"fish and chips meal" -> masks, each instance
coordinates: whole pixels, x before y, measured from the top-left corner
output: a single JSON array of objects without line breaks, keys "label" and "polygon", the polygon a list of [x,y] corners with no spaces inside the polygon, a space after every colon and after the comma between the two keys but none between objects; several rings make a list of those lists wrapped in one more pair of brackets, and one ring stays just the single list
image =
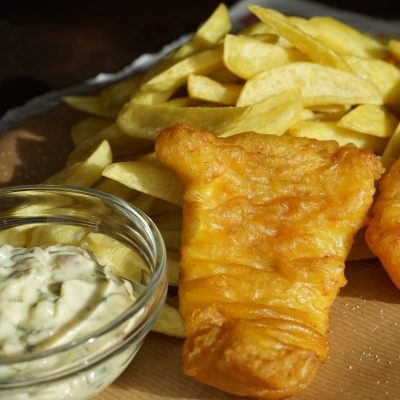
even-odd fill
[{"label": "fish and chips meal", "polygon": [[[153,329],[158,332],[184,338],[183,355],[184,372],[200,381],[233,394],[266,399],[281,399],[295,394],[309,383],[328,354],[327,334],[330,308],[345,280],[345,261],[379,258],[396,286],[400,287],[399,245],[400,157],[400,40],[376,40],[334,18],[287,16],[277,11],[254,5],[248,6],[256,21],[239,32],[231,32],[231,23],[226,5],[221,4],[187,42],[160,60],[147,71],[141,71],[94,94],[64,97],[66,104],[89,115],[70,130],[74,148],[69,155],[64,169],[49,177],[45,183],[91,187],[120,197],[147,213],[157,225],[164,239],[168,254],[167,264],[170,292],[165,307]],[[124,253],[106,239],[93,235],[82,238],[86,249],[95,249],[111,265],[120,265],[116,275],[125,276],[124,265],[115,261]],[[71,244],[65,237],[69,232],[45,232],[48,242]],[[27,245],[27,232],[18,232],[19,244]],[[39,234],[30,231],[30,241]],[[373,206],[376,186],[379,193]]]}]

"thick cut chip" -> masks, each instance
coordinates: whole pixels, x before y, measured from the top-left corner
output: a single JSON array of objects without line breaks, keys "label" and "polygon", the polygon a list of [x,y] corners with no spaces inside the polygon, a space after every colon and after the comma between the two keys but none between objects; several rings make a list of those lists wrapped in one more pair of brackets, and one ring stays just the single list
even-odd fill
[{"label": "thick cut chip", "polygon": [[400,111],[400,70],[396,66],[382,60],[352,56],[346,56],[345,58],[352,71],[358,76],[373,83],[379,90],[385,103],[391,105]]},{"label": "thick cut chip", "polygon": [[272,33],[270,28],[265,24],[261,22],[255,22],[244,28],[237,33],[238,35],[247,36],[255,36],[262,35],[265,37],[270,37],[266,41],[270,43],[276,43],[280,40],[280,36],[274,33]]},{"label": "thick cut chip", "polygon": [[27,245],[28,247],[43,246],[47,246],[55,244],[65,245],[80,246],[83,239],[88,232],[88,229],[80,226],[62,225],[48,224],[43,225],[39,225],[31,231],[30,239]]},{"label": "thick cut chip", "polygon": [[71,129],[71,137],[73,142],[76,147],[86,140],[111,124],[113,120],[112,119],[97,117],[90,117],[83,120],[75,125]]},{"label": "thick cut chip", "polygon": [[228,69],[224,67],[224,68],[221,69],[209,74],[208,77],[212,79],[221,83],[234,83],[239,81],[240,79],[238,76]]},{"label": "thick cut chip", "polygon": [[249,105],[286,90],[299,89],[305,106],[312,106],[336,104],[372,104],[379,105],[383,104],[383,99],[375,85],[350,73],[316,64],[304,62],[299,62],[286,65],[258,74],[254,77],[246,82],[240,95],[237,104],[239,106]]},{"label": "thick cut chip", "polygon": [[101,98],[98,96],[65,96],[62,100],[70,106],[80,111],[97,116],[111,118],[115,118],[118,113],[118,109],[114,110],[107,110],[103,108],[103,104]]},{"label": "thick cut chip", "polygon": [[242,85],[231,83],[221,83],[209,78],[210,77],[195,75],[190,75],[188,79],[187,90],[190,97],[202,100],[228,105],[235,105],[240,92],[242,89]]},{"label": "thick cut chip", "polygon": [[170,336],[181,338],[185,337],[184,327],[184,323],[181,315],[178,309],[175,307],[166,303],[163,307],[159,316],[152,327],[152,331],[164,334]]},{"label": "thick cut chip", "polygon": [[136,138],[126,134],[114,123],[92,135],[78,145],[69,155],[66,162],[66,165],[71,165],[76,162],[81,161],[89,155],[98,144],[106,139],[111,147],[114,158],[115,157],[129,155],[134,155],[144,151],[150,149],[152,142],[144,139]]},{"label": "thick cut chip", "polygon": [[213,47],[217,45],[231,29],[231,23],[227,7],[221,3],[215,10],[211,16],[200,26],[189,42],[177,50],[173,56],[174,59],[181,59],[189,56],[207,48]]},{"label": "thick cut chip", "polygon": [[16,226],[5,229],[0,230],[0,245],[7,244],[11,245],[15,247],[27,247],[31,239],[31,235],[33,230],[39,225],[36,224],[28,224],[24,225]]},{"label": "thick cut chip", "polygon": [[400,61],[400,40],[391,39],[388,43],[388,49],[390,52],[399,63]]},{"label": "thick cut chip", "polygon": [[218,70],[223,67],[222,54],[223,51],[221,46],[216,48],[205,50],[179,61],[159,74],[154,76],[149,80],[141,85],[141,90],[145,92],[148,91],[159,91],[164,92],[176,89],[186,83],[187,79],[190,74],[207,74]]},{"label": "thick cut chip", "polygon": [[110,144],[104,139],[91,154],[84,160],[70,165],[46,179],[45,183],[52,184],[57,184],[74,185],[88,187],[92,186],[101,179],[103,169],[108,165],[112,163],[112,154]]},{"label": "thick cut chip", "polygon": [[382,166],[370,150],[362,150],[352,145],[340,148],[334,141],[322,142],[309,139],[247,133],[224,139],[218,138],[209,133],[177,125],[164,131],[156,140],[156,152],[161,161],[179,175],[185,187],[183,214],[181,276],[179,291],[180,309],[185,321],[186,340],[183,351],[184,371],[199,380],[232,393],[266,399],[286,398],[304,387],[313,377],[328,351],[326,336],[330,308],[341,286],[345,284],[344,263],[358,229],[362,226],[375,192],[374,181],[380,177]]},{"label": "thick cut chip", "polygon": [[161,130],[179,122],[196,126],[202,127],[213,132],[217,131],[223,131],[225,127],[228,128],[237,121],[248,113],[249,107],[191,107],[183,108],[164,105],[150,106],[130,103],[124,106],[118,118],[117,122],[120,129],[130,135],[137,137],[154,140]]},{"label": "thick cut chip", "polygon": [[129,101],[132,96],[139,88],[142,80],[144,76],[144,73],[138,73],[136,74],[116,83],[109,86],[102,90],[100,96],[102,104],[102,108],[109,111],[115,110],[121,108],[123,104]]},{"label": "thick cut chip", "polygon": [[351,129],[355,131],[381,137],[388,137],[392,136],[399,122],[396,116],[388,111],[383,107],[368,105],[360,105],[352,110],[338,121],[338,126],[345,128]]},{"label": "thick cut chip", "polygon": [[268,134],[283,134],[290,125],[299,120],[302,109],[302,103],[298,90],[282,91],[282,92],[251,106],[239,107],[192,107],[182,108],[165,105],[155,106],[149,106],[134,104],[126,105],[121,112],[117,121],[121,130],[132,136],[150,139],[154,140],[160,131],[176,123],[184,123],[206,129],[218,135],[230,135],[242,131],[251,130]]},{"label": "thick cut chip", "polygon": [[285,48],[275,44],[266,43],[257,39],[250,37],[242,36],[226,35],[224,42],[224,51],[223,56],[225,66],[236,75],[244,79],[248,79],[259,73],[292,62],[301,61],[305,61],[308,59],[295,48]]},{"label": "thick cut chip", "polygon": [[400,158],[400,124],[399,124],[396,129],[389,141],[383,152],[381,161],[385,168],[391,165],[394,161]]},{"label": "thick cut chip", "polygon": [[114,180],[106,178],[102,178],[98,183],[93,186],[93,189],[99,190],[118,197],[128,201],[134,198],[138,193],[138,192]]},{"label": "thick cut chip", "polygon": [[113,179],[131,188],[144,193],[173,203],[179,205],[182,203],[182,187],[179,181],[174,174],[162,165],[158,160],[150,159],[144,159],[131,162],[123,162],[111,164],[103,170],[103,176]]},{"label": "thick cut chip", "polygon": [[285,16],[277,11],[260,7],[261,6],[252,5],[248,7],[257,17],[269,27],[274,30],[277,34],[282,36],[289,41],[299,50],[311,60],[319,64],[348,71],[349,69],[345,61],[334,51],[318,41],[292,24],[290,22]]},{"label": "thick cut chip", "polygon": [[152,210],[157,200],[157,198],[153,196],[149,195],[145,193],[139,193],[138,195],[133,198],[130,202],[133,206],[138,208],[144,212],[144,213],[149,214],[150,210]]},{"label": "thick cut chip", "polygon": [[175,90],[157,91],[145,91],[139,90],[131,97],[131,103],[141,104],[146,105],[155,105],[163,103],[169,99],[173,94]]},{"label": "thick cut chip", "polygon": [[167,105],[173,107],[189,107],[200,106],[204,105],[204,102],[200,100],[192,98],[193,97],[184,96],[186,97],[177,97],[170,100],[164,103],[164,105]]},{"label": "thick cut chip", "polygon": [[365,149],[372,149],[377,154],[382,154],[383,151],[388,141],[387,139],[369,135],[338,126],[336,122],[316,121],[302,121],[293,125],[288,131],[289,136],[304,137],[321,140],[335,140],[340,145],[345,145],[349,143],[354,143],[357,147]]},{"label": "thick cut chip", "polygon": [[384,58],[387,54],[385,47],[379,41],[360,32],[346,24],[343,23],[336,19],[329,17],[322,17],[321,16],[311,18],[308,22],[313,26],[319,28],[315,37],[319,41],[338,53],[342,55],[351,55],[365,57]]},{"label": "thick cut chip", "polygon": [[249,109],[248,113],[242,118],[237,121],[232,126],[216,132],[220,136],[227,137],[245,131],[253,131],[259,133],[266,134],[281,135],[285,133],[289,127],[301,119],[303,108],[302,99],[298,90],[290,90],[269,97],[264,100],[252,105]]},{"label": "thick cut chip", "polygon": [[139,282],[142,281],[143,273],[148,269],[142,257],[131,248],[115,239],[111,238],[107,235],[100,233],[96,233],[92,232],[87,234],[81,242],[81,247],[92,252],[95,256],[100,265],[108,266],[116,276],[135,282]]}]

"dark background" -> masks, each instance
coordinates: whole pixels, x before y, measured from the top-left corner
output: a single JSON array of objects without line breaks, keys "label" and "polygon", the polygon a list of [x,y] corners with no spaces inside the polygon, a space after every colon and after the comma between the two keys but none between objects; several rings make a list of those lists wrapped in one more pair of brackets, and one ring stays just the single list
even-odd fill
[{"label": "dark background", "polygon": [[[119,69],[143,53],[158,51],[161,47],[185,33],[193,32],[200,23],[208,17],[220,1],[210,0],[163,1],[147,0],[142,1],[116,0],[95,0],[68,1],[46,0],[24,1],[15,0],[0,2],[0,117],[6,109],[20,105],[30,98],[49,90],[61,88],[79,83],[101,72],[112,72]],[[400,19],[399,0],[360,1],[352,0],[325,0],[320,2],[365,13],[370,15],[392,19]],[[235,1],[224,1],[229,7]]]}]

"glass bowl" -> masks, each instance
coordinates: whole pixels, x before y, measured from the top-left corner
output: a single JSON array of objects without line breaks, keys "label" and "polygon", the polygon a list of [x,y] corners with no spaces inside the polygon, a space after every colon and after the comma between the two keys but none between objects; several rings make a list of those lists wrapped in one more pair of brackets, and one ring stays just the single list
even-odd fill
[{"label": "glass bowl", "polygon": [[[133,358],[160,312],[166,297],[167,287],[165,246],[157,228],[147,216],[119,198],[97,191],[75,187],[46,185],[31,185],[4,188],[0,189],[0,245],[5,244],[22,247],[45,247],[50,244],[78,245],[86,240],[88,234],[108,238],[124,247],[123,270],[129,277],[134,270],[135,281],[131,285],[136,291],[136,301],[103,326],[97,328],[90,334],[60,345],[15,355],[0,355],[0,398],[10,400],[35,399],[39,400],[88,399],[105,388],[119,376]],[[99,251],[110,250],[100,242]],[[140,261],[139,275],[137,265]],[[117,270],[122,265],[116,265]]]}]

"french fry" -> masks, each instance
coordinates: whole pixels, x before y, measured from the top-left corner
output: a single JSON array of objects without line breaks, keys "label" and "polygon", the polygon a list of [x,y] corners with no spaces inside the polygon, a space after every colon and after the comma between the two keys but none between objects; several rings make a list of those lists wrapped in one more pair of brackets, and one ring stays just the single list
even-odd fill
[{"label": "french fry", "polygon": [[110,125],[113,121],[112,119],[99,117],[89,117],[76,124],[71,128],[71,137],[73,142],[75,146],[77,146],[93,135]]},{"label": "french fry", "polygon": [[236,75],[244,79],[249,79],[259,73],[291,62],[302,61],[306,61],[307,57],[294,48],[285,48],[275,44],[266,43],[255,38],[243,36],[227,35],[224,41],[224,49],[223,58],[225,66]]},{"label": "french fry", "polygon": [[70,106],[75,109],[97,116],[110,118],[114,118],[118,115],[118,110],[105,110],[103,107],[102,99],[98,96],[65,96],[62,100]]},{"label": "french fry", "polygon": [[52,184],[78,185],[79,186],[90,187],[100,180],[103,169],[108,165],[112,163],[112,155],[111,148],[108,142],[104,139],[98,146],[84,161],[77,162],[68,166],[55,174],[46,179],[45,183]]},{"label": "french fry", "polygon": [[182,201],[182,187],[180,182],[176,176],[169,170],[162,165],[158,160],[139,160],[131,162],[124,162],[111,164],[104,168],[103,176],[113,179],[131,188],[150,195],[170,202],[174,204],[181,205]]},{"label": "french fry", "polygon": [[282,14],[275,10],[259,7],[261,6],[252,5],[248,7],[256,16],[276,33],[286,39],[311,60],[322,65],[340,69],[345,71],[349,71],[349,68],[346,63],[338,54],[298,28],[294,25]]},{"label": "french fry", "polygon": [[88,232],[88,229],[80,226],[47,224],[43,225],[41,224],[34,228],[33,228],[30,234],[30,238],[27,243],[27,247],[43,246],[47,246],[51,245],[55,243],[65,245],[80,246],[83,239]]},{"label": "french fry", "polygon": [[178,122],[204,128],[212,132],[219,131],[223,131],[224,127],[229,127],[237,121],[247,113],[250,108],[242,107],[191,107],[183,108],[164,105],[149,106],[130,103],[124,106],[117,120],[118,125],[123,132],[136,137],[154,140],[161,130]]},{"label": "french fry", "polygon": [[329,17],[314,17],[309,20],[309,24],[318,28],[316,39],[339,54],[344,55],[351,55],[363,57],[385,58],[387,54],[387,51],[384,46],[379,41],[368,36],[343,23],[336,19]]},{"label": "french fry", "polygon": [[132,199],[139,194],[138,192],[114,180],[107,178],[103,178],[93,186],[94,189],[99,190],[118,197],[128,201]]},{"label": "french fry", "polygon": [[148,268],[142,257],[131,248],[116,240],[111,238],[105,234],[92,232],[87,234],[80,243],[81,247],[92,252],[95,256],[100,265],[108,266],[116,276],[135,282],[142,282],[143,274]]},{"label": "french fry", "polygon": [[130,101],[132,103],[147,105],[154,105],[161,104],[167,101],[173,94],[175,90],[155,91],[146,91],[138,90],[132,97]]},{"label": "french fry", "polygon": [[199,106],[204,103],[204,102],[194,98],[190,97],[186,96],[188,97],[177,97],[173,99],[169,100],[164,103],[164,105],[166,105],[174,107],[192,107]]},{"label": "french fry", "polygon": [[86,158],[101,141],[107,140],[115,157],[127,155],[134,155],[151,148],[151,142],[147,140],[133,137],[125,134],[124,132],[120,130],[116,124],[112,124],[92,135],[78,145],[69,155],[66,162],[66,166],[73,164]]},{"label": "french fry", "polygon": [[259,74],[246,82],[240,95],[237,104],[239,106],[244,106],[255,103],[273,95],[278,94],[285,90],[295,89],[299,89],[305,106],[314,106],[336,104],[371,104],[380,105],[384,103],[381,95],[375,85],[350,73],[336,69],[312,63],[304,62],[299,62],[282,66]]},{"label": "french fry", "polygon": [[228,69],[224,67],[223,68],[209,74],[208,76],[209,78],[221,83],[237,83],[240,79],[238,76]]},{"label": "french fry", "polygon": [[382,154],[383,151],[387,143],[387,139],[373,136],[353,131],[349,129],[339,127],[335,122],[307,121],[300,121],[289,129],[288,133],[293,136],[313,138],[320,140],[334,140],[343,146],[349,143],[352,143],[361,148],[369,148],[378,154]]},{"label": "french fry", "polygon": [[35,224],[30,224],[32,225],[27,225],[15,226],[5,229],[0,230],[0,245],[4,244],[8,244],[17,247],[28,247],[31,239],[32,231],[39,225]]},{"label": "french fry", "polygon": [[220,83],[205,76],[194,75],[190,75],[188,79],[187,88],[189,96],[196,99],[213,102],[226,105],[235,105],[240,92],[242,88],[242,85],[231,83]]},{"label": "french fry", "polygon": [[400,62],[400,40],[390,39],[392,40],[389,40],[387,47],[393,57],[399,62]]},{"label": "french fry", "polygon": [[397,110],[400,110],[400,70],[395,66],[382,60],[377,59],[365,58],[354,56],[345,56],[346,61],[354,73],[358,76],[374,84],[379,90],[385,103],[392,106]]},{"label": "french fry", "polygon": [[170,336],[181,338],[185,338],[184,324],[183,319],[178,309],[166,303],[163,308],[159,316],[152,327],[152,331],[164,334]]},{"label": "french fry", "polygon": [[400,125],[399,123],[395,131],[391,137],[388,143],[383,152],[381,160],[382,163],[385,168],[390,166],[393,162],[399,158],[400,158]]},{"label": "french fry", "polygon": [[216,46],[231,29],[231,22],[229,16],[229,12],[226,6],[221,3],[211,15],[199,28],[188,43],[177,50],[173,57],[175,59],[181,59],[192,55],[204,49]]},{"label": "french fry", "polygon": [[106,111],[110,111],[117,110],[122,107],[123,104],[129,101],[132,96],[139,88],[144,75],[143,71],[142,73],[138,73],[125,79],[111,85],[103,89],[100,94],[101,104],[102,109]]},{"label": "french fry", "polygon": [[258,133],[278,135],[284,134],[291,125],[300,120],[303,109],[302,99],[298,90],[289,90],[269,97],[251,106],[247,114],[230,127],[226,127],[222,130],[216,130],[216,133],[224,137],[230,136],[243,131],[253,131]]},{"label": "french fry", "polygon": [[186,83],[187,79],[190,74],[207,74],[218,70],[223,67],[222,56],[222,47],[216,47],[218,48],[208,49],[184,59],[178,62],[141,85],[141,90],[145,92],[148,91],[159,91],[163,92],[176,89]]},{"label": "french fry", "polygon": [[139,194],[133,198],[130,202],[134,207],[138,208],[145,213],[148,214],[150,211],[154,206],[156,204],[157,198],[153,196],[149,195],[145,193],[139,192]]},{"label": "french fry", "polygon": [[359,132],[381,137],[388,137],[392,136],[399,122],[395,115],[392,114],[384,108],[382,107],[370,105],[359,105],[341,118],[337,124],[340,127],[347,128]]}]

